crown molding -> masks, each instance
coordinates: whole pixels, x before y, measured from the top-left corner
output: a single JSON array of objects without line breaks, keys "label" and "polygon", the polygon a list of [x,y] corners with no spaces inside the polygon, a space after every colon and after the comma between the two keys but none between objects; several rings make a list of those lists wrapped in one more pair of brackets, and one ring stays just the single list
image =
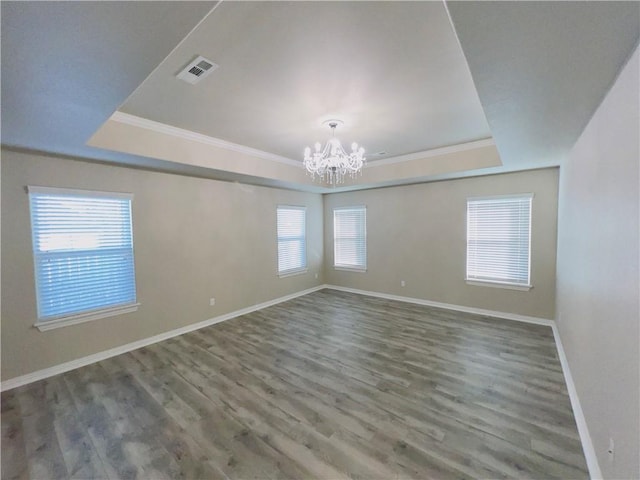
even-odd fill
[{"label": "crown molding", "polygon": [[419,160],[427,158],[461,152],[484,147],[495,146],[495,143],[492,137],[484,139],[453,145],[402,155],[392,157],[380,160],[369,160],[365,168],[377,167],[377,166],[393,164],[406,162],[414,160]]},{"label": "crown molding", "polygon": [[[110,120],[187,140],[206,144],[218,148],[229,150],[288,165],[301,168],[303,162],[286,157],[274,154],[242,145],[166,124],[119,111],[115,111]],[[365,168],[398,163],[455,153],[495,145],[493,138],[487,138],[481,140],[427,150],[380,160],[371,161]]]},{"label": "crown molding", "polygon": [[[141,128],[190,141],[198,142],[218,148],[237,152],[272,161],[296,167],[302,168],[302,162],[296,160],[213,137],[130,114],[116,110],[109,120]],[[480,140],[427,150],[388,158],[381,160],[370,160],[365,168],[387,165],[422,159],[496,145],[492,137]]]},{"label": "crown molding", "polygon": [[183,139],[188,141],[200,143],[227,150],[233,151],[276,162],[300,168],[302,168],[302,162],[260,150],[227,141],[188,130],[158,122],[119,111],[117,111],[108,119],[116,122],[142,128],[159,133]]}]

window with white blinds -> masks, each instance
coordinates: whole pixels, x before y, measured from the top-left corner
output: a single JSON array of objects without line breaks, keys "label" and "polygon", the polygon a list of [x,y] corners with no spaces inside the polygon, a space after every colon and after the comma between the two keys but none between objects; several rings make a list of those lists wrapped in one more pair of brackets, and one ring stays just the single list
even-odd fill
[{"label": "window with white blinds", "polygon": [[467,199],[467,280],[530,287],[530,251],[532,194],[516,196],[477,198]]},{"label": "window with white blinds", "polygon": [[96,192],[39,187],[29,187],[33,248],[39,322],[52,322],[56,320],[92,314],[106,310],[116,310],[134,305],[136,300],[131,213],[131,195],[127,194]]},{"label": "window with white blinds", "polygon": [[366,208],[365,206],[334,209],[334,267],[364,271],[367,267],[366,260]]},{"label": "window with white blinds", "polygon": [[277,231],[278,253],[278,274],[282,276],[307,271],[306,246],[306,208],[294,206],[279,206],[277,209]]}]

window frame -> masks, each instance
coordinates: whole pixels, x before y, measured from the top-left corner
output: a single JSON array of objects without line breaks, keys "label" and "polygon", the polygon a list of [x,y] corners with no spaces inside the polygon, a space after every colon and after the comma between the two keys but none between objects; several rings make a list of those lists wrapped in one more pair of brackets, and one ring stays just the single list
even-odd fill
[{"label": "window frame", "polygon": [[[357,205],[353,206],[333,207],[333,266],[334,270],[356,272],[362,273],[367,272],[368,265],[367,258],[367,209],[366,205]],[[363,235],[363,259],[364,261],[362,265],[354,265],[340,264],[336,263],[336,242],[338,239],[336,235],[336,212],[345,211],[349,211],[351,210],[361,210],[363,213],[363,223],[362,227]]]},{"label": "window frame", "polygon": [[[468,197],[465,204],[466,208],[465,231],[466,235],[465,254],[465,281],[468,285],[472,285],[516,290],[527,291],[533,288],[531,281],[531,253],[532,233],[533,201],[535,195],[532,193],[521,193],[517,194],[498,195],[488,196],[480,196]],[[527,280],[526,284],[506,280],[469,277],[469,206],[470,202],[485,201],[516,200],[522,200],[529,199],[528,237],[527,262]]]},{"label": "window frame", "polygon": [[[45,331],[86,322],[137,311],[140,304],[137,300],[137,292],[133,235],[133,213],[132,208],[133,194],[127,193],[51,187],[27,186],[27,191],[29,198],[29,213],[32,248],[32,258],[34,270],[34,283],[36,302],[37,319],[33,326],[41,331]],[[132,264],[133,302],[106,305],[86,310],[51,316],[42,316],[40,311],[41,281],[38,272],[38,258],[47,255],[36,251],[36,240],[35,235],[32,196],[40,194],[58,195],[89,198],[99,198],[128,200],[130,211],[129,215],[131,240],[131,260]],[[81,249],[70,250],[72,256]]]},{"label": "window frame", "polygon": [[[307,206],[283,205],[277,205],[276,212],[276,242],[277,246],[276,265],[277,273],[279,278],[283,278],[291,276],[303,274],[308,272],[307,243]],[[280,271],[280,246],[281,240],[279,232],[278,214],[279,210],[293,210],[302,211],[304,215],[304,237],[302,238],[304,255],[303,258],[304,262],[302,266]],[[293,239],[289,239],[286,241],[290,241]]]}]

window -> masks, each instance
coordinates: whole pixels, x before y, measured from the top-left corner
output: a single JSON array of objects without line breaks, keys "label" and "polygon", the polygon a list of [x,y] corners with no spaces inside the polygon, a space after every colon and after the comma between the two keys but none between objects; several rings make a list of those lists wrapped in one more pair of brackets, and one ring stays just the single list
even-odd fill
[{"label": "window", "polygon": [[38,316],[37,326],[42,330],[133,311],[137,308],[136,298],[131,217],[131,195],[114,193],[95,192],[39,187],[28,187],[29,191]]},{"label": "window", "polygon": [[478,198],[467,199],[467,281],[487,282],[526,288],[530,288],[530,234],[532,195]]},{"label": "window", "polygon": [[340,269],[350,269],[360,271],[366,271],[366,207],[362,206],[360,207],[351,207],[334,209],[334,267]]},{"label": "window", "polygon": [[278,252],[278,275],[283,276],[298,273],[306,272],[307,268],[306,251],[306,207],[279,206],[277,209],[277,230]]}]

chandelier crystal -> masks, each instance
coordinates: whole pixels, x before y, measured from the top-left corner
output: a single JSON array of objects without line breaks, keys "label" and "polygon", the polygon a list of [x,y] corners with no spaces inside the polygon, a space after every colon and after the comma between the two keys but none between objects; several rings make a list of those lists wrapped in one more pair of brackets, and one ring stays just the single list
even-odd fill
[{"label": "chandelier crystal", "polygon": [[332,131],[332,136],[327,142],[323,149],[319,142],[315,144],[315,150],[313,154],[310,147],[305,147],[303,163],[308,173],[315,180],[317,174],[322,182],[326,182],[334,186],[337,184],[344,183],[344,179],[347,174],[353,179],[361,171],[366,162],[366,158],[364,156],[365,150],[356,143],[352,143],[352,152],[348,155],[335,135],[335,130],[339,123],[343,123],[338,120],[331,120],[327,122]]}]

